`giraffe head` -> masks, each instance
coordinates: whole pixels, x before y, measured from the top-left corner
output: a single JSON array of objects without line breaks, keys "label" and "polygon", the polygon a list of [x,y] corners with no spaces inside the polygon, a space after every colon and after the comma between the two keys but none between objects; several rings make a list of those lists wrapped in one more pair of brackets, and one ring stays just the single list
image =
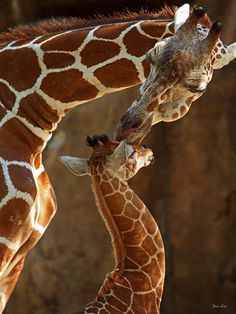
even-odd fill
[{"label": "giraffe head", "polygon": [[132,105],[121,119],[116,127],[115,138],[120,141],[125,138],[128,143],[140,143],[143,138],[150,130],[152,125],[158,122],[163,121],[169,122],[181,118],[189,109],[193,101],[200,97],[204,92],[213,75],[213,70],[222,67],[236,57],[236,43],[227,47],[219,39],[222,27],[221,23],[217,21],[211,24],[204,7],[193,8],[192,12],[185,22],[180,23],[176,23],[176,33],[171,37],[169,37],[158,43],[147,53],[147,59],[152,67],[149,76],[140,89],[138,98]]},{"label": "giraffe head", "polygon": [[72,173],[79,176],[89,174],[87,175],[91,175],[93,166],[94,167],[102,172],[108,170],[121,179],[127,181],[137,173],[141,168],[149,165],[154,159],[152,151],[148,147],[144,145],[140,146],[136,145],[131,145],[127,144],[125,140],[121,141],[120,143],[115,141],[110,141],[106,135],[96,136],[91,137],[87,137],[87,143],[93,150],[91,157],[88,159],[66,156],[60,156],[59,159]]}]

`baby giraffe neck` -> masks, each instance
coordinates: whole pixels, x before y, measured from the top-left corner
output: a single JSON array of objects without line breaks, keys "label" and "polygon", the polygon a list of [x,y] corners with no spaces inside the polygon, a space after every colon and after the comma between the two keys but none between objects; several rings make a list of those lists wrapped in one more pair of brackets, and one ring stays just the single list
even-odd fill
[{"label": "baby giraffe neck", "polygon": [[[108,171],[101,172],[98,165],[92,172],[92,183],[93,189],[101,215],[104,220],[111,237],[115,254],[116,268],[113,274],[113,278],[114,282],[125,281],[134,293],[154,293],[157,301],[153,302],[159,306],[161,299],[163,288],[165,268],[165,263],[163,243],[159,229],[154,219],[144,204],[139,198],[131,189],[128,184]],[[100,291],[107,292],[105,285],[109,285],[106,279]]]}]

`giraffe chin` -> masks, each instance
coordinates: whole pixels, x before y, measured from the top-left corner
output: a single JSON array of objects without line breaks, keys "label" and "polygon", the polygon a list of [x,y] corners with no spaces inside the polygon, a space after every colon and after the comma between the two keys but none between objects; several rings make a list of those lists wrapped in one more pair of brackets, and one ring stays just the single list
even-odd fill
[{"label": "giraffe chin", "polygon": [[127,111],[127,112],[120,122],[117,125],[114,134],[114,139],[119,142],[125,139],[127,143],[128,144],[132,144],[137,145],[141,144],[143,140],[150,131],[153,123],[153,119],[154,115],[153,113],[147,118],[140,120],[139,121],[139,125],[137,125],[135,117],[132,116],[132,111]]}]

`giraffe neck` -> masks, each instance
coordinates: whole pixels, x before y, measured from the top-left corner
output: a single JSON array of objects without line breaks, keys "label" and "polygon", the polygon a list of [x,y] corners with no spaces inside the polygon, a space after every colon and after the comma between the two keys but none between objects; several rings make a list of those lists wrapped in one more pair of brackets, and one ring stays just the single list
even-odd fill
[{"label": "giraffe neck", "polygon": [[[162,239],[158,226],[150,213],[144,204],[130,188],[126,182],[113,175],[108,170],[101,172],[101,165],[99,165],[92,170],[92,183],[93,189],[101,215],[111,236],[115,255],[116,264],[115,277],[125,277],[133,287],[135,291],[141,291],[145,285],[149,289],[159,290],[158,294],[160,299],[162,294],[165,268],[164,251]],[[103,286],[100,291],[106,291],[106,287]]]},{"label": "giraffe neck", "polygon": [[0,128],[11,124],[11,128],[15,129],[15,125],[21,124],[33,134],[31,142],[35,136],[42,142],[44,147],[61,118],[70,110],[79,105],[108,93],[123,89],[143,82],[149,73],[149,66],[145,60],[145,53],[159,40],[173,33],[173,20],[166,20],[154,19],[150,20],[122,22],[67,31],[59,33],[11,42],[0,46]]}]

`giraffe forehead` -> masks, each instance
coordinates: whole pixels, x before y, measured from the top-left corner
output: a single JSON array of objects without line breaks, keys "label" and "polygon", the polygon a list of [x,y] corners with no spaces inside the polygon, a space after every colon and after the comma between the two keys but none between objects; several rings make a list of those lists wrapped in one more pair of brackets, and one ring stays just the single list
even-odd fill
[{"label": "giraffe forehead", "polygon": [[201,66],[200,61],[194,51],[187,45],[183,44],[179,45],[180,44],[174,45],[170,44],[166,45],[165,49],[156,55],[157,63],[151,66],[153,70],[151,73],[147,81],[147,86],[150,86],[150,81],[154,82],[156,81],[157,86],[164,86],[168,87],[175,82],[176,84],[189,74],[193,69]]},{"label": "giraffe forehead", "polygon": [[179,41],[179,39],[175,38],[174,37],[172,41],[171,37],[170,39],[166,45],[165,47],[164,45],[163,51],[159,56],[158,54],[159,60],[160,65],[164,64],[164,66],[167,62],[172,61],[167,65],[171,66],[177,64],[179,65],[179,69],[181,68],[180,65],[180,60],[185,62],[183,63],[186,64],[190,64],[194,58],[194,61],[197,57],[195,54],[196,50],[196,46],[197,42],[195,42],[191,45],[188,41]]},{"label": "giraffe forehead", "polygon": [[172,72],[175,71],[175,75],[179,74],[181,76],[185,73],[188,68],[190,69],[202,62],[200,62],[198,44],[208,36],[209,32],[209,28],[204,25],[198,24],[195,33],[191,35],[190,39],[188,35],[180,40],[179,39],[177,34],[164,40],[163,43],[165,42],[167,44],[160,46],[159,44],[160,50],[157,54],[158,58],[157,69],[162,72],[165,68]]},{"label": "giraffe forehead", "polygon": [[152,102],[155,99],[162,103],[167,100],[176,100],[184,97],[189,94],[188,90],[185,87],[189,85],[199,89],[204,89],[200,87],[208,84],[212,76],[214,60],[222,58],[216,52],[203,60],[197,57],[199,56],[186,46],[181,49],[172,49],[164,51],[162,55],[158,57],[159,65],[153,65],[154,68],[152,73],[147,80],[144,89],[149,90],[147,94],[151,95],[151,101],[155,108],[157,106]]}]

